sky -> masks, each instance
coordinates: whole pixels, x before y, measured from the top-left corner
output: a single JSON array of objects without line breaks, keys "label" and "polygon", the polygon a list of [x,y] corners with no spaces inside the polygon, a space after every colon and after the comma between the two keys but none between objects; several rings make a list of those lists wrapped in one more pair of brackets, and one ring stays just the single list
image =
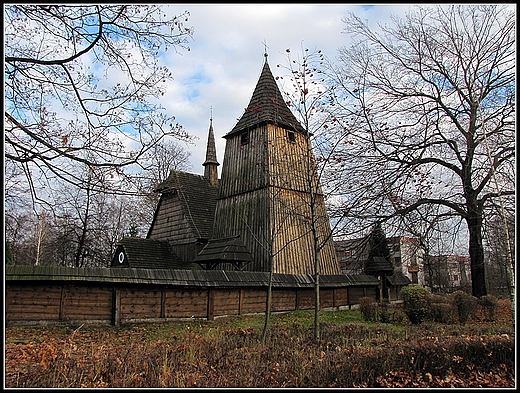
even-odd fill
[{"label": "sky", "polygon": [[170,4],[168,12],[177,15],[186,10],[191,14],[185,27],[193,27],[194,33],[189,43],[190,51],[169,52],[163,60],[172,73],[174,80],[169,85],[161,103],[186,131],[197,138],[188,148],[191,153],[189,173],[203,174],[208,132],[211,117],[215,136],[218,160],[222,167],[225,145],[224,135],[230,131],[242,115],[250,100],[264,63],[264,54],[267,48],[268,61],[274,77],[287,75],[286,71],[276,65],[287,65],[287,48],[294,54],[302,53],[302,48],[321,50],[328,59],[335,59],[339,48],[349,44],[349,36],[343,33],[344,25],[341,18],[352,12],[368,23],[370,27],[376,28],[379,23],[391,23],[390,15],[403,16],[413,5],[386,5],[326,4],[190,4]]}]

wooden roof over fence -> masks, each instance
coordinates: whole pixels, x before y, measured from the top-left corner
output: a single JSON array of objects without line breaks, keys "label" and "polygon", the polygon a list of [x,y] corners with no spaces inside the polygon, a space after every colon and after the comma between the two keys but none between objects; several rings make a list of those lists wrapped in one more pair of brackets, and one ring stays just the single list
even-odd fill
[{"label": "wooden roof over fence", "polygon": [[405,286],[410,284],[413,282],[409,279],[410,278],[401,274],[395,273],[391,276],[387,277],[387,281],[393,286]]},{"label": "wooden roof over fence", "polygon": [[[268,286],[269,272],[230,271],[216,270],[194,270],[119,268],[79,268],[48,266],[30,266],[16,265],[14,266],[6,266],[5,275],[6,284],[10,281],[54,281],[85,282],[115,284],[149,284],[179,286],[206,287],[261,287]],[[380,283],[375,277],[364,275],[320,275],[320,286],[326,288],[352,286],[376,286]],[[273,288],[314,288],[314,276],[306,274],[273,274]]]},{"label": "wooden roof over fence", "polygon": [[253,261],[251,254],[247,248],[241,240],[239,236],[233,236],[233,237],[214,239],[210,239],[194,260],[194,261],[200,265],[205,265],[209,270],[213,270],[213,266],[217,266],[221,263],[232,263],[239,271],[246,264]]},{"label": "wooden roof over fence", "polygon": [[383,257],[374,257],[368,260],[366,265],[365,272],[371,274],[379,274],[383,272],[388,273],[393,273],[394,269],[390,261]]}]

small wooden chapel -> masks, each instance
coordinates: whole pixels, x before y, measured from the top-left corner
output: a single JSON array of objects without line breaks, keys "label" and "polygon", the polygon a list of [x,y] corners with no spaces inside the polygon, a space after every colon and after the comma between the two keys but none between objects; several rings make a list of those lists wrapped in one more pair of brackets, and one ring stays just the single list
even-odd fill
[{"label": "small wooden chapel", "polygon": [[[319,259],[319,274],[332,275],[340,273],[324,199],[315,170],[313,155],[308,133],[301,125],[287,105],[272,74],[265,54],[264,64],[249,104],[233,128],[224,136],[226,143],[220,180],[217,171],[219,164],[217,159],[212,118],[210,121],[203,175],[174,171],[154,190],[161,195],[147,238],[157,244],[156,249],[164,255],[165,246],[171,250],[171,267],[185,269],[232,270],[267,272],[286,274],[313,274]],[[131,257],[132,250],[145,248],[129,246],[137,239],[127,238],[118,246],[111,266],[144,267],[142,261],[149,267],[149,258]],[[153,254],[154,246],[148,246],[146,252]],[[319,249],[319,257],[314,253]]]}]

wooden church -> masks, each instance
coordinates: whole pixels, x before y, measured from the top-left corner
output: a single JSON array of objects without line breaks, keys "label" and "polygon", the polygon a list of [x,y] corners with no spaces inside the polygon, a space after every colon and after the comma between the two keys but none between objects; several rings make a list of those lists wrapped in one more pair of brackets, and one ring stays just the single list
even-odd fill
[{"label": "wooden church", "polygon": [[269,286],[272,282],[271,311],[280,312],[313,308],[316,300],[316,265],[319,269],[319,302],[321,308],[351,307],[367,296],[376,299],[379,282],[374,276],[342,274],[339,268],[323,197],[315,171],[308,133],[298,122],[285,103],[266,60],[249,104],[244,113],[230,132],[225,135],[226,143],[221,175],[219,180],[213,125],[210,119],[204,175],[175,171],[155,189],[161,195],[146,239],[124,238],[118,245],[108,268],[75,268],[55,266],[6,266],[6,324],[61,323],[109,323],[117,326],[128,323],[200,318],[211,320],[218,316],[265,312]]},{"label": "wooden church", "polygon": [[308,132],[300,124],[287,106],[274,79],[266,59],[248,106],[234,127],[224,136],[226,143],[221,175],[219,180],[213,125],[210,121],[203,175],[174,171],[155,190],[160,198],[146,239],[124,238],[117,246],[108,268],[75,268],[56,266],[6,266],[6,306],[5,319],[7,324],[64,323],[109,323],[116,326],[128,323],[200,318],[211,320],[219,316],[266,312],[268,288],[272,286],[271,311],[280,312],[315,308],[316,273],[319,273],[319,305],[321,309],[348,307],[358,304],[363,297],[377,298],[380,281],[370,274],[341,274],[323,196],[317,175]]},{"label": "wooden church", "polygon": [[[319,275],[335,275],[340,273],[323,196],[316,173],[309,135],[289,109],[274,79],[265,54],[265,62],[248,106],[232,130],[225,135],[226,143],[221,175],[218,180],[218,165],[212,120],[210,122],[203,176],[174,170],[167,179],[155,188],[161,195],[147,238],[151,241],[168,242],[173,255],[170,259],[182,262],[180,269],[233,270],[269,272],[284,274],[314,274],[319,262]],[[113,267],[118,266],[132,248],[121,242],[112,262]],[[127,261],[134,260],[132,267],[144,267],[137,259],[127,255]],[[156,251],[164,252],[164,247]]]}]

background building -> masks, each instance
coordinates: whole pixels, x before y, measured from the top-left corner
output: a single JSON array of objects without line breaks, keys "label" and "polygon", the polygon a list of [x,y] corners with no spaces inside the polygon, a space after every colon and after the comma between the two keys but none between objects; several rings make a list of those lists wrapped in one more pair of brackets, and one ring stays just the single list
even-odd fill
[{"label": "background building", "polygon": [[442,255],[440,256],[428,256],[426,260],[425,270],[425,278],[427,286],[434,292],[449,293],[459,290],[463,290],[471,294],[471,277],[470,256],[448,255]]},{"label": "background building", "polygon": [[[394,268],[394,274],[408,278],[413,285],[426,286],[424,267],[425,253],[417,238],[403,236],[387,237],[390,255],[390,259]],[[336,241],[335,245],[341,272],[348,274],[363,274],[365,263],[368,257],[369,251],[368,237],[355,239]]]}]

